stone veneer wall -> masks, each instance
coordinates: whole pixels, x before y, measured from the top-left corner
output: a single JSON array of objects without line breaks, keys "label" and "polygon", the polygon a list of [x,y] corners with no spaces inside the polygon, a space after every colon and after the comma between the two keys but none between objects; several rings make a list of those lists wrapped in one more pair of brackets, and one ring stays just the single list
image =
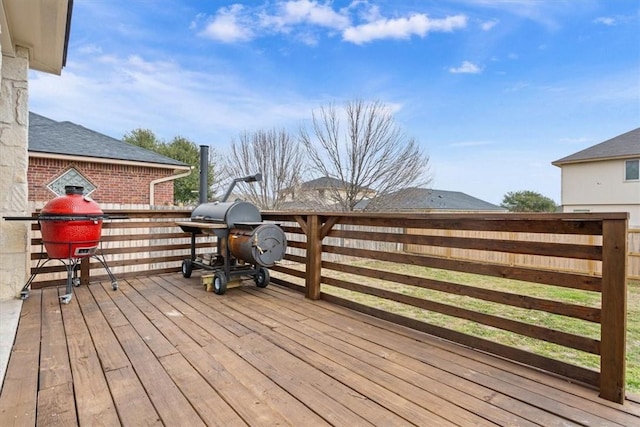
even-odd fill
[{"label": "stone veneer wall", "polygon": [[[2,56],[0,64],[0,217],[29,215],[27,174],[28,158],[28,72],[29,65],[28,50],[19,47],[15,57]],[[29,238],[30,222],[14,221],[6,221],[0,218],[0,300],[17,297],[20,290],[28,278]]]}]

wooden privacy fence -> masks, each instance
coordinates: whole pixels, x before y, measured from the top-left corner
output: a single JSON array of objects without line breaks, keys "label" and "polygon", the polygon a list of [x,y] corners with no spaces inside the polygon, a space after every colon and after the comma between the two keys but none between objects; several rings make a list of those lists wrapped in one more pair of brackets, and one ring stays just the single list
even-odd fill
[{"label": "wooden privacy fence", "polygon": [[[546,257],[533,254],[479,250],[471,248],[446,247],[433,245],[404,244],[403,250],[410,253],[438,256],[453,259],[469,260],[535,268],[550,269],[562,271],[601,275],[602,263],[597,260],[556,257]],[[455,237],[489,239],[509,241],[522,241],[585,245],[593,246],[602,244],[602,237],[595,235],[573,235],[563,234],[502,232],[469,230],[448,230],[437,229],[431,230],[407,228],[405,233],[410,234],[429,235],[433,238],[440,236],[446,239]],[[628,229],[628,251],[627,274],[629,279],[640,280],[640,229]]]},{"label": "wooden privacy fence", "polygon": [[[273,268],[272,282],[300,290],[313,299],[323,299],[456,342],[555,373],[598,387],[603,398],[618,402],[624,401],[626,312],[627,214],[412,214],[318,213],[264,212],[263,219],[282,224],[289,240],[284,261]],[[179,271],[181,263],[190,253],[190,235],[181,231],[174,223],[191,216],[188,210],[141,211],[104,211],[111,215],[124,215],[130,219],[109,221],[104,224],[101,251],[117,278]],[[532,351],[528,339],[583,353],[598,360],[594,366],[582,366]],[[48,263],[34,283],[34,287],[63,283],[64,265]],[[81,275],[82,282],[107,277],[99,261],[83,260]],[[559,271],[556,267],[557,258],[596,264],[593,271]],[[499,262],[495,256],[533,256],[546,262],[534,267]],[[538,320],[544,314],[572,320],[571,329],[540,325]],[[32,265],[43,256],[38,224],[33,224]],[[483,331],[505,331],[520,338],[506,343],[482,337]],[[214,236],[199,236],[196,243],[198,253],[211,252],[216,246]],[[483,256],[461,259],[430,251],[434,249],[445,251],[472,251]],[[477,326],[478,334],[462,332],[453,326],[458,319]],[[558,289],[557,297],[543,297],[530,291],[541,287]],[[566,243],[560,237],[547,239],[540,236],[571,236],[582,240]],[[440,323],[419,313],[435,313],[447,319]],[[507,280],[516,288],[506,290],[492,285]],[[460,274],[458,278],[430,275],[433,271]],[[562,296],[566,290],[579,297],[568,301]],[[497,307],[494,311],[487,311],[477,301]],[[512,317],[502,314],[517,309],[521,315]]]}]

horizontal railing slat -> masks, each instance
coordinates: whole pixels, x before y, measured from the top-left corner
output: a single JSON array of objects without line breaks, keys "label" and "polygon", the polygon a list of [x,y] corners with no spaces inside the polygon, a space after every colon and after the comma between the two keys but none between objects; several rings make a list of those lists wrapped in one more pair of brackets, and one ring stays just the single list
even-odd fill
[{"label": "horizontal railing slat", "polygon": [[600,221],[571,220],[559,221],[528,219],[514,219],[504,215],[502,217],[489,219],[476,218],[410,218],[397,217],[393,218],[375,217],[341,217],[339,223],[372,227],[396,227],[440,229],[517,232],[563,234],[602,235],[602,225]]},{"label": "horizontal railing slat", "polygon": [[532,255],[593,260],[602,260],[602,246],[542,242],[477,238],[438,236],[396,233],[367,232],[347,230],[332,230],[327,236],[342,238],[387,242],[392,241],[397,243],[477,250]]},{"label": "horizontal railing slat", "polygon": [[453,271],[477,274],[551,285],[597,292],[601,291],[601,278],[592,276],[539,270],[530,268],[512,267],[504,265],[475,262],[405,254],[323,245],[323,252],[342,255],[415,265]]},{"label": "horizontal railing slat", "polygon": [[599,341],[592,339],[568,333],[521,322],[497,316],[482,313],[459,307],[402,294],[392,291],[323,276],[321,281],[326,284],[368,295],[378,297],[438,313],[471,321],[536,339],[553,343],[578,350],[598,355],[600,351]]},{"label": "horizontal railing slat", "polygon": [[600,323],[601,312],[599,308],[588,307],[556,301],[488,289],[431,279],[345,264],[323,261],[322,266],[327,269],[360,276],[383,280],[394,283],[399,283],[447,293],[455,295],[466,296],[486,301],[502,304],[525,309],[538,310],[596,323]]},{"label": "horizontal railing slat", "polygon": [[454,342],[473,348],[501,356],[515,361],[574,379],[593,386],[597,386],[601,380],[599,372],[543,356],[520,349],[466,334],[442,327],[430,324],[387,311],[329,294],[323,293],[322,300],[339,305],[385,320],[417,330]]}]

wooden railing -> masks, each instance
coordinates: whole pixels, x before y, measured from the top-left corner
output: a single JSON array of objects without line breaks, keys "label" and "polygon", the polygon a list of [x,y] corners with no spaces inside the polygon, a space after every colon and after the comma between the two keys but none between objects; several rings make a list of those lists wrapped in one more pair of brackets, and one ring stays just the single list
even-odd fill
[{"label": "wooden railing", "polygon": [[[304,293],[311,299],[323,299],[453,341],[574,379],[598,387],[603,398],[618,402],[624,401],[625,374],[627,214],[554,214],[532,215],[499,214],[489,215],[457,214],[407,215],[309,214],[264,214],[265,219],[283,223],[288,233],[305,237],[290,241],[289,246],[301,254],[288,254],[286,259],[294,264],[277,266],[275,270],[287,275],[290,279],[273,279],[280,284],[294,288],[299,287],[299,278],[304,278]],[[407,253],[387,248],[374,250],[363,248],[361,240],[399,248],[408,244],[504,253],[590,260],[601,264],[602,275],[583,274]],[[520,346],[500,343],[457,331],[451,328],[402,314],[406,306],[510,332],[516,336],[532,339],[599,356],[599,369],[590,369],[530,351],[526,342]],[[467,230],[520,233],[601,236],[601,244],[592,245],[440,236],[427,230]],[[476,286],[447,280],[425,277],[419,273],[420,268],[471,274],[484,278],[483,283],[508,279],[521,284],[521,292],[495,290],[492,286]],[[600,302],[595,306],[538,297],[527,293],[527,287],[538,285],[570,289],[572,293],[600,294]],[[466,297],[504,307],[514,307],[531,312],[531,321],[500,316],[500,308],[491,313],[474,310],[474,305],[451,299],[446,295]],[[568,331],[538,325],[535,320],[540,312],[575,319],[579,324]],[[324,284],[371,298],[347,297],[323,291]],[[408,289],[425,289],[437,292],[444,297],[423,296],[420,292],[408,293]],[[594,324],[599,325],[598,337],[580,335],[583,329],[588,329]],[[339,262],[329,259],[335,254],[350,258]],[[404,233],[407,228],[424,230],[424,234]],[[399,310],[388,309],[389,302],[399,303]]]},{"label": "wooden railing", "polygon": [[[321,299],[570,378],[599,388],[601,397],[616,402],[623,402],[625,389],[627,214],[445,214],[283,213],[265,212],[263,220],[280,223],[289,237],[285,260],[272,268],[272,282],[304,292],[309,299]],[[129,220],[104,223],[102,252],[117,277],[148,275],[180,270],[180,262],[190,255],[190,236],[175,226],[175,221],[187,219],[189,211],[115,211],[107,213],[128,216]],[[409,253],[403,250],[409,245],[461,249],[487,253],[527,254],[545,258],[567,258],[598,263],[600,274],[579,273],[474,260],[463,260],[422,253]],[[593,244],[469,237],[442,235],[442,230],[467,230],[545,235],[596,236]],[[568,349],[598,359],[594,366],[585,366],[532,350],[531,340]],[[454,325],[458,320],[472,324],[481,330],[497,330],[511,335],[507,341],[485,338],[483,333],[471,333]],[[100,263],[85,261],[82,279],[106,277]],[[543,315],[572,320],[568,331],[551,322],[546,326],[537,320]],[[198,237],[197,246],[199,253],[211,251],[215,246],[213,237]],[[35,230],[33,261],[41,257],[40,242]],[[36,280],[33,287],[60,283],[60,278]],[[559,289],[551,296],[532,293],[532,288]],[[50,265],[42,273],[59,274],[65,267]],[[516,309],[521,315],[515,317],[504,314]],[[493,310],[478,307],[477,302],[489,305]],[[511,287],[507,290],[500,287],[505,280]],[[574,295],[568,300],[563,296],[567,291]],[[429,317],[434,313],[446,320]],[[407,233],[407,229],[422,231]]]}]

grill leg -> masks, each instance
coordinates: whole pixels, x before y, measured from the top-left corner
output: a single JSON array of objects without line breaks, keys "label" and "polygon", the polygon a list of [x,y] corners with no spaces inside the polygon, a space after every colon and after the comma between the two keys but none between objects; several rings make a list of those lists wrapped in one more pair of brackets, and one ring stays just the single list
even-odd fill
[{"label": "grill leg", "polygon": [[118,285],[116,277],[114,276],[109,267],[106,261],[103,256],[95,255],[91,256],[98,260],[102,265],[106,271],[110,278],[113,291],[118,289]]},{"label": "grill leg", "polygon": [[20,294],[22,300],[29,298],[30,287],[33,281],[37,275],[42,269],[51,259],[49,258],[45,259],[42,263],[43,258],[40,258],[36,267],[34,271],[26,283],[23,287]]},{"label": "grill leg", "polygon": [[78,259],[70,259],[65,264],[67,271],[67,277],[66,294],[59,297],[60,301],[65,304],[67,304],[70,302],[73,295],[73,290],[74,282],[77,277],[76,269],[78,265]]}]

